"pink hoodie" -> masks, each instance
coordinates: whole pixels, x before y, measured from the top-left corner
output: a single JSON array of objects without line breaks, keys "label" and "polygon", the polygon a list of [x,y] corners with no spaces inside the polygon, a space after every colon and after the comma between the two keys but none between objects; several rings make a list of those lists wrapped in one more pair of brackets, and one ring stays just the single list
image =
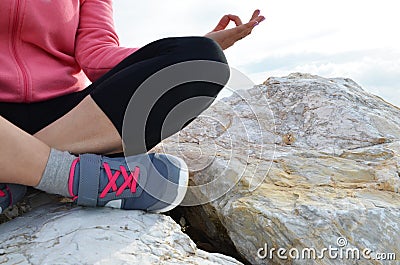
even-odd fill
[{"label": "pink hoodie", "polygon": [[86,81],[85,74],[92,82],[112,68],[131,53],[135,52],[138,48],[127,48],[119,47],[118,38],[114,29],[112,14],[112,0],[0,0],[0,102],[35,102],[49,99],[84,89]]}]

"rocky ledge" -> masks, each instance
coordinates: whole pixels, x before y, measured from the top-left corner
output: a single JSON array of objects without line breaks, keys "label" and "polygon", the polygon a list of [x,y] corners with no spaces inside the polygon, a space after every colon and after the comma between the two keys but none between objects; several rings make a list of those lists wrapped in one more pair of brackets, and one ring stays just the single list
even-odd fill
[{"label": "rocky ledge", "polygon": [[[365,91],[350,79],[334,78],[329,79],[307,74],[292,74],[281,78],[270,78],[263,84],[244,90],[235,91],[232,95],[217,102],[186,129],[163,142],[154,150],[174,154],[186,160],[191,172],[191,187],[183,203],[187,207],[180,207],[175,213],[184,217],[185,223],[199,231],[212,247],[226,253],[230,249],[235,249],[246,262],[253,264],[378,264],[376,253],[386,254],[386,259],[400,258],[400,238],[398,234],[400,223],[400,109]],[[0,264],[28,263],[35,264],[107,263],[118,264],[154,263],[167,264],[238,264],[237,260],[218,254],[211,254],[198,249],[169,216],[104,209],[71,208],[68,204],[48,203],[0,226]],[[359,250],[360,260],[345,256],[347,252],[356,254]],[[306,253],[309,257],[302,258],[302,252],[314,249],[316,256]],[[338,249],[331,253],[323,252],[324,247]]]},{"label": "rocky ledge", "polygon": [[0,264],[138,264],[216,264],[242,264],[234,259],[220,254],[211,254],[197,248],[193,242],[170,217],[159,214],[151,214],[140,211],[126,211],[107,208],[88,208],[74,207],[68,203],[60,203],[57,197],[41,194],[29,201],[33,204],[33,210],[11,221],[0,225]]}]

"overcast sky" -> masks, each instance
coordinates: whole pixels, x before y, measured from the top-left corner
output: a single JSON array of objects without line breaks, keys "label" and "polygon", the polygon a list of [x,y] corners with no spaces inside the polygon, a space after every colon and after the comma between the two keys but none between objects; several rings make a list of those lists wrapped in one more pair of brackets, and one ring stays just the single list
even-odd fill
[{"label": "overcast sky", "polygon": [[260,9],[267,19],[255,28],[252,35],[225,51],[231,66],[246,74],[257,84],[261,83],[271,76],[283,76],[293,72],[305,72],[326,77],[347,77],[353,79],[365,89],[384,98],[388,101],[400,106],[400,36],[399,32],[400,18],[400,1],[392,0],[338,0],[332,1],[310,0],[249,0],[154,0],[140,1],[114,0],[114,17],[121,44],[125,46],[139,47],[159,38],[173,36],[203,35],[214,28],[222,15],[230,13],[238,15],[248,21],[254,9]]}]

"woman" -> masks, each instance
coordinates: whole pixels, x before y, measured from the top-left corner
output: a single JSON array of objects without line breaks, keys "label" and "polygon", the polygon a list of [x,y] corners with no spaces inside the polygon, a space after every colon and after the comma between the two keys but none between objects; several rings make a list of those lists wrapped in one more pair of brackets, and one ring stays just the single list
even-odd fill
[{"label": "woman", "polygon": [[[255,11],[248,23],[243,24],[238,16],[225,15],[214,30],[203,37],[185,37],[161,39],[139,49],[119,47],[118,39],[112,24],[112,0],[29,1],[21,0],[2,0],[0,4],[0,109],[0,183],[10,183],[0,185],[0,213],[23,197],[27,185],[44,191],[73,198],[79,205],[94,206],[108,206],[126,209],[139,209],[157,212],[167,211],[179,204],[185,195],[187,184],[187,167],[181,159],[166,155],[145,153],[162,140],[161,132],[165,118],[174,107],[191,98],[204,96],[215,98],[229,78],[229,69],[222,51],[251,33],[252,29],[264,19],[259,10]],[[195,60],[217,62],[219,66],[218,73],[219,84],[202,81],[195,81],[179,85],[160,96],[149,114],[145,124],[145,147],[136,149],[128,158],[129,168],[124,157],[107,157],[102,155],[122,152],[122,127],[125,111],[132,96],[144,81],[154,74],[170,66]],[[196,107],[195,114],[200,114],[209,104]],[[226,29],[230,21],[234,21],[237,27]],[[86,75],[93,83],[85,88]],[[172,124],[173,130],[179,131],[182,127]],[[190,121],[178,121],[186,124]]]}]

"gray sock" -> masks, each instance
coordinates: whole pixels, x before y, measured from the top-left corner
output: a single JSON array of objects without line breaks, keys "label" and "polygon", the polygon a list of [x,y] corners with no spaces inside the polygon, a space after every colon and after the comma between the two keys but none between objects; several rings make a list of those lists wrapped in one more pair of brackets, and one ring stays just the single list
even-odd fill
[{"label": "gray sock", "polygon": [[49,157],[46,167],[40,182],[35,188],[46,192],[60,195],[70,197],[68,188],[68,184],[70,169],[72,163],[77,157],[73,155],[66,151],[60,151],[52,148]]}]

